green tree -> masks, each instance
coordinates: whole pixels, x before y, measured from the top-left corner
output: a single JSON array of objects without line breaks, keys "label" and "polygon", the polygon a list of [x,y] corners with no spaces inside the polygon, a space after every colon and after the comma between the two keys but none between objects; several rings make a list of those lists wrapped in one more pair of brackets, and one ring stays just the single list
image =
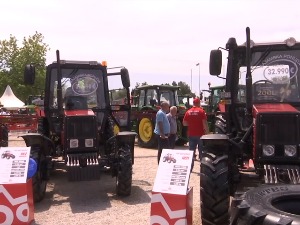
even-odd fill
[{"label": "green tree", "polygon": [[196,96],[194,92],[193,94],[192,92],[189,85],[187,83],[180,81],[177,83],[174,81],[172,82],[172,86],[179,86],[180,88],[179,92],[178,90],[178,95],[189,95],[193,97],[195,97]]},{"label": "green tree", "polygon": [[143,83],[136,82],[135,88],[142,86],[148,85],[148,83],[146,82],[141,82]]},{"label": "green tree", "polygon": [[[18,46],[18,40],[12,34],[8,40],[0,40],[0,96],[3,93],[7,85],[10,85],[15,95],[24,102],[29,95],[40,95],[44,89],[45,77],[46,54],[49,49],[48,45],[43,41],[44,37],[41,33],[36,32],[34,35],[28,37],[24,37],[22,42],[22,46]],[[23,75],[24,71],[25,65],[30,63],[36,65],[36,75],[35,84],[33,87],[24,85]]]}]

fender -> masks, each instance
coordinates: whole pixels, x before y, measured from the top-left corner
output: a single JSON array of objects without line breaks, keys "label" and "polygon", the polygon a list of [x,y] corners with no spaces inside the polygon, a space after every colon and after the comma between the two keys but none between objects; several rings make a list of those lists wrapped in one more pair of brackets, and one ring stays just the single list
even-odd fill
[{"label": "fender", "polygon": [[205,151],[205,148],[215,149],[219,151],[224,151],[228,149],[229,145],[229,139],[227,135],[223,134],[209,134],[201,136],[201,140],[203,141],[203,146]]},{"label": "fender", "polygon": [[37,133],[28,133],[20,136],[18,136],[23,138],[25,142],[27,147],[32,146],[40,146],[42,151],[44,151],[45,156],[52,155],[53,152],[50,151],[55,151],[55,145],[53,141],[47,137],[41,134]]}]

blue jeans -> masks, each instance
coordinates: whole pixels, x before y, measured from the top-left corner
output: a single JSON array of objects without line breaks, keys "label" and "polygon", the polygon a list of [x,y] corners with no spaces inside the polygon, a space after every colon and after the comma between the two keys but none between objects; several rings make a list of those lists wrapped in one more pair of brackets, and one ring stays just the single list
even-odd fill
[{"label": "blue jeans", "polygon": [[197,146],[198,146],[199,157],[201,160],[202,156],[203,143],[202,140],[200,138],[202,137],[198,136],[189,136],[189,150],[193,150],[194,151],[194,155],[195,155]]}]

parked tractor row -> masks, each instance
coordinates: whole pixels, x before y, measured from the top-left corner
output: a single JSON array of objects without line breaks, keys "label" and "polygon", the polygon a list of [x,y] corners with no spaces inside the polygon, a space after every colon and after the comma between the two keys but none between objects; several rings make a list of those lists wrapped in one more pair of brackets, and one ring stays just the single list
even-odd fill
[{"label": "parked tractor row", "polygon": [[[300,43],[291,37],[283,42],[255,43],[250,38],[250,29],[246,28],[246,44],[238,45],[235,38],[230,38],[225,47],[210,51],[210,75],[220,77],[222,65],[222,50],[227,52],[227,69],[224,86],[211,87],[209,99],[206,109],[211,125],[211,133],[202,137],[204,149],[200,167],[200,178],[201,216],[203,225],[251,224],[272,225],[279,224],[300,225]],[[31,146],[31,157],[37,161],[38,169],[33,179],[34,201],[41,201],[44,197],[54,158],[62,157],[67,169],[69,180],[75,181],[99,179],[101,172],[106,171],[116,178],[116,191],[118,195],[127,196],[131,194],[132,176],[132,166],[134,162],[134,142],[137,134],[139,146],[150,148],[156,146],[156,140],[153,132],[156,113],[162,101],[178,107],[178,145],[187,143],[186,127],[182,127],[182,119],[189,106],[179,103],[178,93],[179,87],[159,85],[149,85],[136,88],[130,95],[130,81],[127,69],[123,67],[118,71],[108,73],[106,62],[61,60],[57,50],[57,61],[47,66],[43,107],[37,108],[38,122],[38,133],[22,134],[27,146]],[[33,85],[35,77],[35,65],[27,65],[24,72],[25,84]],[[0,134],[3,141],[7,133],[2,125]],[[172,162],[171,156],[165,161]],[[117,80],[121,85],[115,87]],[[248,162],[254,162],[251,167]]]}]

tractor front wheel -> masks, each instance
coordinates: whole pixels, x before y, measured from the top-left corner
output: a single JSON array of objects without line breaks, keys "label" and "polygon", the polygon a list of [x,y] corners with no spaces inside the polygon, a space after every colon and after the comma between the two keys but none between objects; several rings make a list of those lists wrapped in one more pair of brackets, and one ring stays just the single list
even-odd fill
[{"label": "tractor front wheel", "polygon": [[225,225],[229,224],[229,211],[228,213],[230,198],[229,176],[228,171],[228,157],[226,154],[220,155],[215,154],[212,152],[208,151],[203,153],[200,169],[200,188],[201,210],[202,225]]},{"label": "tractor front wheel", "polygon": [[154,129],[154,123],[148,118],[144,118],[140,120],[138,124],[138,143],[140,147],[149,148],[153,148],[157,146],[157,140],[155,136]]},{"label": "tractor front wheel", "polygon": [[38,165],[36,174],[32,177],[33,185],[33,194],[34,202],[40,202],[45,196],[48,179],[47,177],[48,169],[48,165],[47,160],[45,156],[41,155],[37,161],[36,159],[36,161]]},{"label": "tractor front wheel", "polygon": [[119,150],[118,167],[117,172],[116,185],[116,189],[117,195],[122,196],[128,196],[131,194],[132,180],[132,155],[130,150],[130,146],[126,145],[123,145]]}]

